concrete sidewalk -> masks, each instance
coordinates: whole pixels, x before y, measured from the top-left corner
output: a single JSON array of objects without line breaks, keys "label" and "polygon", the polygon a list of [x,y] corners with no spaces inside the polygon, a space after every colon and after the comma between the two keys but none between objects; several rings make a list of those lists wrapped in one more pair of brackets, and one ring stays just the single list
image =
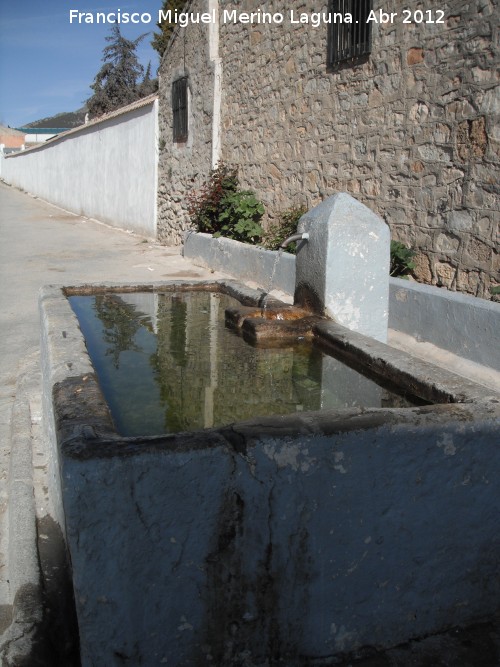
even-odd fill
[{"label": "concrete sidewalk", "polygon": [[38,437],[40,414],[39,330],[38,293],[41,286],[48,284],[70,285],[104,281],[144,283],[169,279],[201,279],[215,278],[223,276],[195,266],[180,256],[179,249],[166,247],[139,236],[69,213],[0,183],[0,223],[1,227],[0,258],[0,338],[2,342],[0,361],[0,646],[26,633],[26,626],[33,627],[40,621],[38,578],[37,534],[34,510],[39,520],[47,514],[47,498],[44,486],[45,454]]}]

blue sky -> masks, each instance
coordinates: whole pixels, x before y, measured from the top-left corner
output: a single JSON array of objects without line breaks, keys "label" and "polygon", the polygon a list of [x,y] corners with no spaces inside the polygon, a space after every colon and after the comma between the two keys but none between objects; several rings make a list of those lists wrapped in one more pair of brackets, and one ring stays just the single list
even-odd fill
[{"label": "blue sky", "polygon": [[92,92],[89,87],[102,64],[102,52],[106,44],[105,37],[110,34],[110,25],[69,23],[69,13],[72,8],[83,12],[112,11],[148,13],[153,17],[151,23],[135,25],[131,23],[120,25],[121,32],[128,39],[134,39],[144,32],[150,32],[137,49],[138,58],[145,67],[150,60],[154,76],[158,66],[158,54],[151,47],[152,32],[157,30],[156,25],[158,11],[162,6],[162,0],[55,0],[0,0],[0,124],[15,127],[62,112],[74,111],[80,108]]}]

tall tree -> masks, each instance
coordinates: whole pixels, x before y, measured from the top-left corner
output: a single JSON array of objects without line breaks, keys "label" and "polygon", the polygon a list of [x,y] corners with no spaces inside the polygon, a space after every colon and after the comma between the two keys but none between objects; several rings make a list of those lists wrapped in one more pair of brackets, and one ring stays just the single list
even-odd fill
[{"label": "tall tree", "polygon": [[111,34],[105,38],[108,44],[103,51],[103,65],[97,74],[91,87],[94,93],[87,101],[90,116],[95,117],[114,110],[120,107],[133,102],[154,91],[154,81],[150,77],[150,65],[144,77],[144,69],[137,58],[136,49],[140,42],[146,37],[147,33],[143,34],[133,41],[129,40],[122,36],[119,26],[115,24],[111,29]]},{"label": "tall tree", "polygon": [[158,90],[158,78],[151,78],[151,63],[149,62],[142,82],[140,85],[140,97],[144,97],[154,93]]},{"label": "tall tree", "polygon": [[[175,22],[166,20],[157,23],[157,27],[160,28],[160,32],[154,34],[151,44],[155,50],[159,53],[161,59],[166,49],[171,36],[176,26]],[[165,14],[169,9],[173,15],[175,10],[181,12],[186,4],[187,0],[164,0],[163,3],[162,10]]]}]

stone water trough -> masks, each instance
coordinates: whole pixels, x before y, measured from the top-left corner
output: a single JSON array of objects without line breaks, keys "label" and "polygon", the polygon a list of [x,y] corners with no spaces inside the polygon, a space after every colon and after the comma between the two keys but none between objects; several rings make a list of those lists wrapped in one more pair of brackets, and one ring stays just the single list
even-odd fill
[{"label": "stone water trough", "polygon": [[[498,610],[500,597],[498,483],[500,394],[392,348],[382,342],[321,315],[298,311],[272,300],[269,312],[291,312],[308,336],[330,354],[417,401],[415,407],[339,408],[255,418],[244,422],[181,433],[143,437],[122,437],[116,432],[67,296],[76,293],[210,290],[234,295],[243,306],[228,315],[233,325],[254,330],[264,293],[233,281],[194,283],[176,281],[146,285],[99,285],[43,288],[41,295],[44,414],[47,441],[53,443],[50,480],[54,515],[64,532],[71,565],[83,667],[125,665],[325,665],[367,647],[389,647],[413,638],[485,619]],[[263,316],[262,338],[273,321],[273,316]]]}]

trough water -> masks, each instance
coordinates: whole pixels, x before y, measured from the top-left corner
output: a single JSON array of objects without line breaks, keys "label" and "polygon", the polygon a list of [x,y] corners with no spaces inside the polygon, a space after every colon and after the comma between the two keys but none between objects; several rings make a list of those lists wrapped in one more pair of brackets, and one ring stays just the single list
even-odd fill
[{"label": "trough water", "polygon": [[406,400],[389,392],[306,341],[280,347],[263,348],[251,345],[235,330],[225,325],[225,309],[240,304],[229,295],[203,291],[183,291],[163,293],[111,293],[68,297],[77,317],[104,396],[108,403],[117,430],[122,436],[157,435],[221,426],[259,416],[287,414],[294,412],[346,407],[384,407],[411,405]]}]

